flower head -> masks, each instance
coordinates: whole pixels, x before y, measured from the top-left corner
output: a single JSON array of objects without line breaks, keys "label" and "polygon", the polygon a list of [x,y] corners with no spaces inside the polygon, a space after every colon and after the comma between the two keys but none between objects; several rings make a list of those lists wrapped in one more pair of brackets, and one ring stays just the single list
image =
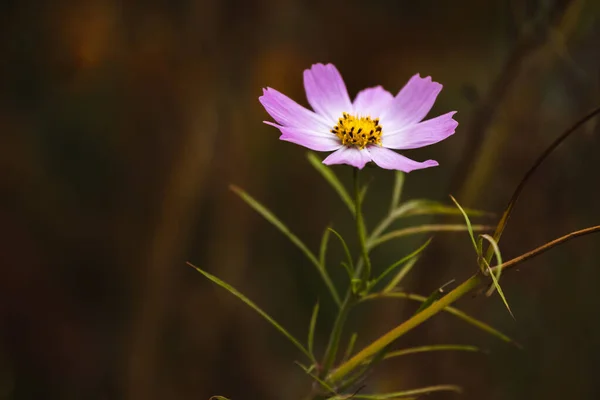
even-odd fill
[{"label": "flower head", "polygon": [[370,160],[382,168],[409,172],[413,170],[437,166],[437,162],[433,160],[418,162],[397,153],[391,149],[405,150],[427,146],[441,141],[454,133],[458,123],[452,118],[455,111],[421,122],[430,110],[442,88],[441,84],[432,81],[431,77],[421,78],[418,74],[413,76],[395,97],[380,86],[364,89],[351,101],[342,77],[334,65],[316,64],[304,72],[304,84],[308,101],[314,111],[310,111],[274,89],[266,88],[259,100],[276,123],[264,121],[282,131],[280,139],[301,145],[315,151],[333,151],[322,163],[327,164],[347,164],[362,169]]}]

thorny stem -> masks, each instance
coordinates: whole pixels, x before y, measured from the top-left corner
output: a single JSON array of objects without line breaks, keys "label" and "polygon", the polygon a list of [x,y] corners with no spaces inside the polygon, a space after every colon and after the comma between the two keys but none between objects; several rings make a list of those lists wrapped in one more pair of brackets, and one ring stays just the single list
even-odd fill
[{"label": "thorny stem", "polygon": [[[430,306],[388,332],[362,350],[349,360],[344,363],[329,375],[327,381],[335,384],[345,377],[357,367],[376,354],[398,338],[426,321],[465,295],[469,293],[481,285],[486,278],[482,275],[478,273],[467,280],[443,297]],[[573,238],[600,231],[600,225],[591,227],[570,233],[562,237],[547,243],[529,252],[504,263],[494,268],[509,269],[523,262]]]}]

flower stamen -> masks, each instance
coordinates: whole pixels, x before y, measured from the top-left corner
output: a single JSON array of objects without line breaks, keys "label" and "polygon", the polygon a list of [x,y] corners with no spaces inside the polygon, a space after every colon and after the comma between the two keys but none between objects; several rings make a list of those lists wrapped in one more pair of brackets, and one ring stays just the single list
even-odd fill
[{"label": "flower stamen", "polygon": [[330,132],[333,133],[341,140],[343,145],[348,146],[355,146],[363,150],[368,144],[373,144],[381,146],[381,142],[382,128],[379,124],[379,118],[373,119],[370,117],[357,117],[344,112],[336,125]]}]

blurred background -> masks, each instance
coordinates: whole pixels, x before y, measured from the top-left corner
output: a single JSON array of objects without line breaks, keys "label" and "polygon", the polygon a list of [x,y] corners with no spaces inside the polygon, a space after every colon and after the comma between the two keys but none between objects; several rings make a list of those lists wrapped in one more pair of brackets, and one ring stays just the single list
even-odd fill
[{"label": "blurred background", "polygon": [[[237,184],[269,207],[315,250],[328,223],[353,239],[352,221],[341,202],[305,159],[305,149],[278,140],[279,132],[261,122],[269,117],[257,101],[263,86],[273,87],[306,105],[301,72],[315,62],[333,62],[343,74],[352,97],[363,88],[380,84],[395,94],[415,72],[445,84],[431,115],[457,110],[458,130],[449,140],[407,154],[416,160],[437,159],[441,167],[408,174],[403,198],[428,198],[446,202],[453,193],[462,205],[500,213],[523,174],[546,145],[600,102],[600,2],[589,0],[398,1],[193,0],[4,0],[0,8],[0,399],[205,399],[217,393],[235,399],[296,399],[307,393],[311,380],[292,362],[302,355],[254,312],[184,264],[188,259],[240,289],[300,338],[304,338],[314,302],[320,298],[323,310],[317,333],[317,349],[323,349],[334,309],[313,268],[297,249],[231,192],[227,186]],[[514,337],[525,349],[513,348],[449,315],[440,315],[399,340],[394,347],[446,343],[475,344],[490,353],[442,353],[408,356],[387,362],[367,380],[367,390],[397,390],[440,383],[456,383],[465,387],[464,399],[600,399],[597,371],[600,360],[599,236],[587,236],[534,259],[503,278],[503,288],[517,319],[513,321],[497,296],[462,299],[457,306]],[[600,222],[597,155],[600,144],[597,122],[590,122],[572,136],[543,164],[524,191],[500,245],[506,260],[562,235]],[[427,294],[452,278],[464,279],[477,267],[466,233],[439,233],[404,285],[410,291]],[[416,306],[401,300],[383,300],[361,306],[349,326],[361,330],[359,348],[411,315]],[[387,207],[393,173],[369,169],[370,191],[364,210],[371,229]],[[372,255],[379,268],[407,254],[427,238],[418,236],[390,243]],[[343,182],[350,184],[350,168],[335,167]],[[455,218],[429,218],[402,223],[459,221]],[[341,260],[341,252],[332,245],[331,265]],[[339,285],[345,280],[341,271],[333,272]],[[431,398],[459,398],[454,394],[437,394]]]}]

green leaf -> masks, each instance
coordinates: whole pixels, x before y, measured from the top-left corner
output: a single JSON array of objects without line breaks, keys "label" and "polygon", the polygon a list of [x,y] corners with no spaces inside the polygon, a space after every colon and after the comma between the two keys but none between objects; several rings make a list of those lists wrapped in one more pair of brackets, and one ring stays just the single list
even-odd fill
[{"label": "green leaf", "polygon": [[416,256],[408,260],[406,264],[396,275],[388,284],[383,291],[385,293],[390,292],[395,289],[398,285],[411,270],[416,263],[420,257],[420,254],[417,254]]},{"label": "green leaf", "polygon": [[386,359],[403,356],[411,354],[421,353],[425,352],[446,351],[454,351],[477,352],[482,352],[479,348],[475,346],[465,345],[431,345],[429,346],[424,346],[408,348],[387,353],[383,359]]},{"label": "green leaf", "polygon": [[328,242],[329,242],[330,232],[329,227],[324,230],[323,235],[321,240],[319,256],[319,263],[322,269],[326,271],[326,258]]},{"label": "green leaf", "polygon": [[[449,306],[444,308],[445,311],[480,329],[505,342],[510,343],[520,348],[520,344],[519,344],[503,333],[487,324],[477,319],[454,307]],[[398,298],[421,302],[425,302],[428,298],[417,294],[402,292],[382,292],[369,295],[361,299],[361,303],[363,301],[372,300],[380,298]]]},{"label": "green leaf", "polygon": [[[453,196],[450,196],[450,197],[463,216],[464,217],[468,232],[476,252],[478,251],[478,247],[474,237],[473,228],[469,218],[467,214],[457,201]],[[480,256],[482,254],[478,253],[476,253]]]},{"label": "green leaf", "polygon": [[436,301],[441,298],[443,294],[443,290],[440,288],[438,288],[429,295],[424,302],[421,303],[421,304],[414,314],[415,315],[426,309],[430,306]]},{"label": "green leaf", "polygon": [[269,210],[246,192],[237,186],[231,185],[230,187],[236,194],[256,211],[283,233],[292,243],[296,245],[315,266],[329,290],[335,302],[339,306],[341,303],[340,298],[335,287],[326,271],[316,257],[300,239],[295,235]]},{"label": "green leaf", "polygon": [[343,357],[342,362],[344,362],[349,359],[354,349],[358,334],[355,331],[351,336],[347,347]]},{"label": "green leaf", "polygon": [[[462,212],[454,207],[440,202],[423,199],[414,199],[406,202],[392,212],[395,218],[404,217],[423,215],[462,215]],[[485,216],[490,216],[494,214],[492,213],[480,210],[463,208],[464,212],[470,217]]]},{"label": "green leaf", "polygon": [[[458,386],[454,385],[436,385],[427,387],[403,391],[381,394],[364,395],[356,394],[351,397],[353,399],[376,400],[383,400],[402,399],[418,397],[435,392],[448,392],[446,391],[461,393],[462,389]],[[349,397],[341,396],[336,396],[328,399],[329,400],[345,400]]]},{"label": "green leaf", "polygon": [[300,342],[276,321],[253,302],[248,298],[233,287],[215,276],[188,262],[186,263],[188,265],[195,269],[211,281],[220,286],[241,300],[265,319],[281,333],[305,355],[312,360],[312,355]]},{"label": "green leaf", "polygon": [[399,205],[403,186],[404,183],[405,173],[401,171],[395,171],[395,179],[390,206],[389,212],[390,216]]},{"label": "green leaf", "polygon": [[[381,275],[371,282],[370,287],[374,287],[380,282],[387,276],[396,270],[396,269],[412,259],[416,257],[430,244],[432,239],[430,238],[421,246],[419,248],[408,255],[397,261],[386,269]],[[404,275],[401,275],[398,282],[402,279]],[[403,273],[404,269],[399,272]]]},{"label": "green leaf", "polygon": [[425,224],[406,228],[393,231],[379,237],[379,238],[372,240],[367,243],[369,251],[370,250],[390,240],[411,235],[436,232],[455,232],[468,230],[470,229],[480,231],[484,231],[489,230],[494,227],[483,225],[469,225],[467,226],[459,224]]},{"label": "green leaf", "polygon": [[316,360],[314,356],[313,348],[314,338],[314,334],[319,311],[319,302],[317,302],[314,307],[313,310],[310,322],[308,336],[308,352],[312,355],[312,359],[315,363],[317,361]]},{"label": "green leaf", "polygon": [[352,277],[353,275],[354,267],[352,257],[349,249],[346,242],[340,234],[332,228],[328,228],[328,230],[334,234],[337,237],[341,244],[343,248],[344,252],[346,256],[348,265],[352,274],[349,276]]},{"label": "green leaf", "polygon": [[335,389],[326,382],[313,373],[312,372],[313,367],[309,368],[308,368],[302,364],[296,361],[293,362],[297,365],[308,375],[324,389],[326,390],[332,394],[337,395]]},{"label": "green leaf", "polygon": [[349,209],[352,214],[356,213],[355,212],[355,208],[353,200],[335,174],[328,166],[324,165],[320,159],[312,152],[308,152],[307,155],[308,160],[313,167],[319,172],[338,194],[342,200],[346,205]]},{"label": "green leaf", "polygon": [[[491,278],[492,278],[493,284],[501,298],[505,306],[513,319],[515,319],[514,315],[511,310],[506,298],[503,292],[499,283],[500,275],[503,268],[496,268],[497,272],[496,276],[491,268],[488,261],[484,257],[483,261]],[[502,259],[500,251],[497,242],[489,235],[485,234],[480,236],[489,242],[493,249],[497,261],[497,265],[502,265]],[[490,295],[493,292],[489,292]]]}]

